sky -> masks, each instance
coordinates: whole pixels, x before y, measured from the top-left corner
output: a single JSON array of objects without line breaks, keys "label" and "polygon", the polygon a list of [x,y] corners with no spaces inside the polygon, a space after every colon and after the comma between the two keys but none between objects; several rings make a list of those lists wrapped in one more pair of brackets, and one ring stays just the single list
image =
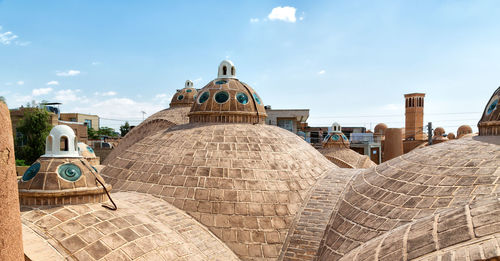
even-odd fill
[{"label": "sky", "polygon": [[334,121],[346,126],[361,126],[372,128],[381,121],[392,127],[404,127],[404,93],[426,92],[424,122],[444,127],[447,132],[455,132],[459,125],[467,124],[477,130],[476,125],[490,96],[500,83],[500,1],[427,1],[423,0],[413,1],[223,1],[40,1],[0,0],[0,96],[5,96],[9,108],[15,108],[34,100],[39,101],[62,102],[61,111],[96,114],[101,117],[101,125],[117,129],[126,119],[134,126],[142,121],[144,110],[147,116],[167,107],[176,89],[182,89],[187,79],[193,80],[196,88],[201,88],[216,77],[219,63],[226,58],[232,60],[236,66],[238,78],[252,86],[272,109],[310,109],[309,126],[330,126]]}]

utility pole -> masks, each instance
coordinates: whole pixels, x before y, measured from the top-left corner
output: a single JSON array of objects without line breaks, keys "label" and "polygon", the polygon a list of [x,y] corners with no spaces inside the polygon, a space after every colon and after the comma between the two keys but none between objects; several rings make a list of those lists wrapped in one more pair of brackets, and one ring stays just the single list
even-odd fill
[{"label": "utility pole", "polygon": [[428,122],[427,129],[428,127],[428,144],[431,145],[432,145],[432,122]]},{"label": "utility pole", "polygon": [[143,120],[144,122],[144,118],[146,113],[145,111],[141,111],[141,112],[143,115]]}]

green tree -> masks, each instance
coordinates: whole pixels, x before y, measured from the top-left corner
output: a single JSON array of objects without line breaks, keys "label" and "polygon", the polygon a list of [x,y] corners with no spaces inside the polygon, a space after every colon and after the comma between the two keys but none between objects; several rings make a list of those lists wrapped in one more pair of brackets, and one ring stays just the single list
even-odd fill
[{"label": "green tree", "polygon": [[88,138],[91,139],[98,139],[99,137],[98,133],[92,128],[90,127],[87,129],[88,133]]},{"label": "green tree", "polygon": [[107,127],[101,127],[97,132],[98,135],[101,136],[108,136],[113,137],[118,136],[118,135],[113,128]]},{"label": "green tree", "polygon": [[0,96],[0,102],[6,103],[6,101],[4,97],[2,96]]},{"label": "green tree", "polygon": [[[45,145],[46,139],[52,127],[50,123],[50,114],[46,110],[37,108],[31,108],[25,110],[24,116],[19,123],[17,128],[17,132],[22,133],[21,137],[16,137],[16,152],[17,158],[23,160],[30,165],[40,157],[45,151]],[[24,142],[24,146],[20,145]]]},{"label": "green tree", "polygon": [[121,137],[124,137],[130,130],[130,126],[127,120],[124,125],[120,126],[120,129]]}]

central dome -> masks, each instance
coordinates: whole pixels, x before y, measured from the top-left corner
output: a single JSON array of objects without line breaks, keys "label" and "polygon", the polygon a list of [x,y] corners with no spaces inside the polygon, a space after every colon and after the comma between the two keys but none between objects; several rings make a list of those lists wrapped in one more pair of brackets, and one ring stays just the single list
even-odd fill
[{"label": "central dome", "polygon": [[[144,138],[131,146],[108,164],[103,170],[103,177],[117,190],[146,193],[162,198],[187,213],[200,222],[225,243],[242,259],[273,260],[277,258],[296,217],[312,186],[324,175],[335,166],[310,145],[294,133],[278,127],[262,124],[251,124],[263,122],[265,115],[261,100],[250,87],[234,78],[219,78],[204,86],[191,110],[189,124],[175,126]],[[228,93],[223,97],[217,95],[222,92]],[[247,99],[240,98],[243,93]]]},{"label": "central dome", "polygon": [[262,100],[254,90],[249,86],[236,78],[234,66],[232,62],[226,60],[220,63],[218,77],[202,88],[198,93],[199,94],[189,114],[189,123],[201,122],[222,123],[264,123],[267,116]]}]

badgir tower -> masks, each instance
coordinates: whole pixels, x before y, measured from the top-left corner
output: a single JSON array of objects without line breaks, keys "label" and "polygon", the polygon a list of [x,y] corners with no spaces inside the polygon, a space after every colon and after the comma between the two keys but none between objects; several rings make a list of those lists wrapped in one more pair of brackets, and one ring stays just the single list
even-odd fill
[{"label": "badgir tower", "polygon": [[[80,153],[72,129],[56,126],[47,139],[46,154],[34,163],[18,183],[22,223],[7,227],[23,231],[24,251],[16,239],[18,234],[10,233],[9,254],[23,252],[26,260],[387,260],[497,260],[500,256],[500,109],[498,105],[500,88],[491,97],[478,124],[479,135],[467,134],[459,138],[417,149],[377,165],[347,151],[347,141],[337,125],[327,137],[321,153],[295,134],[281,128],[263,124],[266,115],[262,99],[253,88],[238,79],[236,67],[228,60],[219,65],[217,77],[198,91],[189,83],[173,97],[169,108],[152,116],[128,134],[124,141],[129,139],[100,172]],[[423,105],[423,96],[417,94],[407,106],[413,108]],[[17,197],[8,199],[14,203],[3,209],[16,216]],[[419,141],[418,133],[406,140]],[[7,223],[2,215],[0,226]]]}]

